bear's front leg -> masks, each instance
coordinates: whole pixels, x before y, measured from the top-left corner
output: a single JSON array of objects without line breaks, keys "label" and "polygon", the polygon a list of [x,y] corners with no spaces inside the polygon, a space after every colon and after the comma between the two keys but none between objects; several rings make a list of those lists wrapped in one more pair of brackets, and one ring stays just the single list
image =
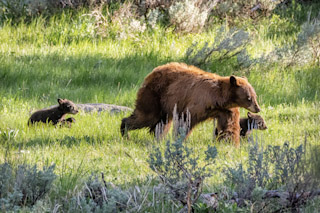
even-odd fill
[{"label": "bear's front leg", "polygon": [[75,118],[71,117],[69,118],[60,120],[59,124],[60,123],[59,127],[60,126],[61,127],[65,126],[71,128],[72,123],[75,123],[76,122]]},{"label": "bear's front leg", "polygon": [[217,136],[219,141],[222,140],[228,140],[233,142],[237,148],[240,144],[240,112],[238,107],[236,108],[232,108],[228,110],[221,110],[218,115],[217,118],[217,127],[215,131],[215,135]]}]

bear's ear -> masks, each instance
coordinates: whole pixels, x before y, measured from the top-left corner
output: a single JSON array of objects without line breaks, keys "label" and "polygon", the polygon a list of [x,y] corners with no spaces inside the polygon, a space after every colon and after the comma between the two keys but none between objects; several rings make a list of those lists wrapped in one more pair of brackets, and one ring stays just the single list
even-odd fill
[{"label": "bear's ear", "polygon": [[231,75],[230,78],[230,84],[233,86],[237,86],[237,80],[235,76]]},{"label": "bear's ear", "polygon": [[61,104],[65,101],[62,99],[58,98],[57,100],[59,104]]},{"label": "bear's ear", "polygon": [[248,80],[246,76],[242,76],[242,78],[246,79],[247,80]]},{"label": "bear's ear", "polygon": [[247,113],[248,118],[252,118],[252,115],[254,115],[250,112]]}]

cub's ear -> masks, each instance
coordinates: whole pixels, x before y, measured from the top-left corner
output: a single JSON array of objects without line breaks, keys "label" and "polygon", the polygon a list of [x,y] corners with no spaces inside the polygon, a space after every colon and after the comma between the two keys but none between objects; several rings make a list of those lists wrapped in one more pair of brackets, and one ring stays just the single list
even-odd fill
[{"label": "cub's ear", "polygon": [[65,101],[62,99],[58,98],[57,100],[59,104],[61,104]]},{"label": "cub's ear", "polygon": [[247,113],[248,118],[252,118],[253,114],[250,112]]},{"label": "cub's ear", "polygon": [[231,75],[230,78],[230,84],[233,86],[237,86],[237,80],[235,76]]}]

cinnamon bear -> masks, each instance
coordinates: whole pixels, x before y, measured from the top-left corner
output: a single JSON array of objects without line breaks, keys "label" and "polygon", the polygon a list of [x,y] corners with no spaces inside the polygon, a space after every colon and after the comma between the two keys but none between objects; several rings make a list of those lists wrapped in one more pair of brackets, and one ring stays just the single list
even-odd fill
[{"label": "cinnamon bear", "polygon": [[44,109],[40,110],[37,111],[32,114],[28,121],[28,125],[30,125],[36,123],[36,122],[51,123],[55,125],[60,122],[61,123],[67,123],[68,123],[68,121],[70,126],[72,124],[70,123],[75,121],[75,119],[71,117],[66,120],[65,119],[66,114],[74,114],[78,113],[78,111],[77,107],[72,101],[65,99],[60,99],[59,97],[58,101],[59,105],[48,109]]},{"label": "cinnamon bear", "polygon": [[[145,79],[141,87],[138,92],[134,111],[129,117],[123,118],[120,129],[122,135],[126,135],[128,131],[148,127],[151,133],[155,133],[156,124],[165,123],[169,126],[173,116],[173,111],[175,107],[178,115],[186,115],[189,110],[191,121],[189,130],[199,123],[213,117],[217,116],[219,111],[236,107],[243,107],[253,112],[259,112],[260,108],[257,102],[255,90],[245,78],[233,76],[223,77],[212,73],[206,72],[194,66],[189,66],[185,64],[175,62],[156,67]],[[164,129],[168,129],[165,125]]]}]

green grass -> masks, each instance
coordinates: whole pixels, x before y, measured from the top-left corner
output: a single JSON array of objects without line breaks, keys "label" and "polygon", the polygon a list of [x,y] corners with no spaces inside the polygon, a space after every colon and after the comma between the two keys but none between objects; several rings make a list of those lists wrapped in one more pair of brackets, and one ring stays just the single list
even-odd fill
[{"label": "green grass", "polygon": [[[0,28],[0,163],[9,160],[16,163],[21,162],[42,165],[54,163],[58,177],[55,183],[55,188],[48,199],[52,202],[61,197],[69,196],[81,187],[83,180],[91,174],[103,171],[107,180],[120,185],[141,183],[152,173],[146,161],[152,146],[157,144],[146,130],[131,131],[129,140],[122,138],[119,131],[121,119],[129,114],[111,115],[107,113],[80,113],[74,116],[77,122],[70,128],[60,128],[44,125],[28,128],[27,121],[32,111],[56,104],[58,98],[66,98],[78,103],[107,103],[134,107],[137,91],[145,76],[157,66],[172,61],[183,61],[184,52],[195,41],[201,42],[210,41],[216,36],[214,30],[192,35],[178,35],[160,28],[154,32],[145,32],[137,37],[120,40],[111,37],[103,39],[92,37],[85,21],[80,16],[74,17],[67,13],[47,20],[39,17],[30,24],[18,24],[14,26],[4,23]],[[320,96],[320,68],[312,65],[296,66],[288,68],[281,66],[281,62],[263,68],[256,66],[249,70],[237,70],[231,61],[207,65],[201,68],[223,75],[233,74],[247,77],[256,90],[262,110],[261,114],[265,119],[269,130],[254,132],[254,137],[258,138],[262,145],[280,145],[287,141],[294,146],[299,145],[307,137],[308,143],[319,145],[320,131]],[[294,35],[279,35],[272,37],[263,23],[254,29],[252,46],[248,49],[253,56],[268,52],[286,40],[294,39]],[[247,159],[247,143],[243,142],[240,150],[229,144],[217,143],[218,155],[216,167],[235,165]],[[213,122],[209,121],[196,126],[189,139],[199,154],[212,142]],[[207,184],[217,184],[222,182],[222,175],[217,174],[207,180]],[[286,26],[296,33],[299,25],[291,20]],[[283,20],[281,26],[290,18],[278,16],[274,19]],[[273,23],[272,29],[279,30],[278,26]],[[241,109],[241,114],[245,117],[246,111]],[[248,32],[253,32],[248,25]]]}]

